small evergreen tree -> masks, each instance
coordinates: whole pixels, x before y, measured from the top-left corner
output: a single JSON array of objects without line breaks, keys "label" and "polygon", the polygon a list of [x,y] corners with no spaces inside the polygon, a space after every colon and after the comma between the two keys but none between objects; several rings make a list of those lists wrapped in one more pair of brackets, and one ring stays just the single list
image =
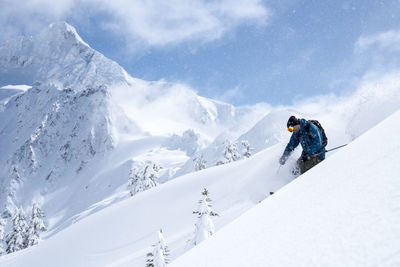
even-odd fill
[{"label": "small evergreen tree", "polygon": [[195,171],[197,171],[201,170],[206,169],[206,161],[203,156],[203,154],[201,154],[201,155],[197,157],[193,160],[194,162],[194,167]]},{"label": "small evergreen tree", "polygon": [[237,161],[239,158],[240,160],[240,155],[237,149],[237,145],[235,142],[233,143],[228,140],[226,140],[224,144],[225,145],[224,150],[223,156],[225,159],[226,163],[232,162],[233,161]]},{"label": "small evergreen tree", "polygon": [[25,213],[21,207],[17,211],[15,215],[12,220],[13,226],[12,224],[12,229],[6,236],[6,243],[7,247],[5,252],[10,253],[17,251],[18,251],[27,247],[27,235],[28,225],[27,225]]},{"label": "small evergreen tree", "polygon": [[32,213],[31,215],[27,238],[27,245],[30,246],[37,245],[40,240],[40,233],[46,231],[46,228],[44,224],[43,219],[45,216],[43,211],[42,211],[37,203],[34,203],[33,207],[32,208]]},{"label": "small evergreen tree", "polygon": [[139,182],[140,184],[141,178],[139,169],[135,167],[136,168],[132,168],[129,175],[128,187],[130,190],[130,195],[133,196],[137,193],[138,193],[138,188],[137,190],[136,186]]},{"label": "small evergreen tree", "polygon": [[7,196],[5,205],[4,206],[5,209],[4,210],[0,216],[4,218],[10,218],[10,219],[14,217],[18,210],[18,209],[14,203],[14,202],[10,196]]},{"label": "small evergreen tree", "polygon": [[161,229],[158,233],[158,241],[157,243],[153,245],[153,252],[151,252],[147,254],[146,267],[165,267],[169,262],[168,255],[169,257],[169,250],[164,238],[162,234],[162,230]]},{"label": "small evergreen tree", "polygon": [[2,255],[6,252],[5,251],[3,244],[4,240],[4,236],[6,221],[5,219],[0,218],[0,255]]},{"label": "small evergreen tree", "polygon": [[194,211],[193,213],[198,215],[197,223],[195,224],[195,228],[194,237],[192,241],[193,245],[196,245],[213,235],[215,231],[213,221],[212,223],[211,217],[219,215],[212,211],[211,199],[209,197],[209,193],[207,189],[203,189],[205,190],[201,193],[203,197],[199,202],[199,207],[198,211]]},{"label": "small evergreen tree", "polygon": [[128,184],[130,191],[131,196],[143,191],[147,190],[158,185],[157,178],[158,180],[158,172],[161,168],[160,166],[152,162],[146,162],[141,168],[137,166],[131,169],[130,176]]},{"label": "small evergreen tree", "polygon": [[224,145],[224,149],[222,154],[222,158],[221,158],[216,162],[216,166],[217,166],[232,162],[232,161],[236,161],[240,159],[240,154],[237,149],[237,144],[234,142],[233,144],[231,141],[227,140],[223,143]]},{"label": "small evergreen tree", "polygon": [[251,147],[250,146],[250,145],[248,141],[246,140],[242,140],[241,143],[244,147],[243,152],[243,157],[248,158],[252,155],[252,152],[251,151],[255,149]]}]

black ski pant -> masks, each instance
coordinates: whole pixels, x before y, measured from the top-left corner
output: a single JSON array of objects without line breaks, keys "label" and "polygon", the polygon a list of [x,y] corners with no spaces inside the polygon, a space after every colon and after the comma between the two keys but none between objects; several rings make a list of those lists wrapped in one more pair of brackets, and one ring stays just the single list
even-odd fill
[{"label": "black ski pant", "polygon": [[304,173],[322,161],[324,160],[319,157],[320,156],[307,155],[303,155],[297,160],[296,164],[296,168],[294,171],[295,174],[299,174],[299,175]]}]

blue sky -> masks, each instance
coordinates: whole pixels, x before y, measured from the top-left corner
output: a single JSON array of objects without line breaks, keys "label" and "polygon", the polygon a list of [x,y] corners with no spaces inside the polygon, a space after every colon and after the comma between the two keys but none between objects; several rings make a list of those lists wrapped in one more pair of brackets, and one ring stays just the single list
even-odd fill
[{"label": "blue sky", "polygon": [[262,1],[258,0],[236,1],[223,0],[163,1],[117,0],[111,4],[101,0],[61,0],[56,3],[46,0],[38,0],[21,4],[0,0],[2,7],[7,6],[6,11],[0,11],[0,22],[8,38],[18,34],[31,34],[55,20],[65,20],[74,26],[84,40],[94,48],[123,66],[132,76],[148,80],[163,80],[187,83],[201,95],[222,100],[238,105],[266,102],[275,105],[296,103],[299,99],[332,93],[340,95],[355,89],[353,84],[368,72],[384,72],[398,67],[400,39],[400,0],[376,1],[368,0],[348,1],[282,0]]}]

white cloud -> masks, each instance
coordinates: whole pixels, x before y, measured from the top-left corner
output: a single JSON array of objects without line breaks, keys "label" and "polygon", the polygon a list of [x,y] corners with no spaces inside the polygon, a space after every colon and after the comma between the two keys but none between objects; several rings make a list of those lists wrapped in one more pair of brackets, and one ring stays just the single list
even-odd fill
[{"label": "white cloud", "polygon": [[72,17],[76,21],[87,21],[88,16],[94,16],[96,25],[113,31],[124,36],[128,42],[139,42],[146,45],[155,46],[161,46],[195,40],[206,41],[218,39],[226,32],[243,23],[265,24],[270,16],[269,10],[263,5],[261,0],[217,0],[213,1],[203,0],[171,0],[167,1],[159,0],[60,0],[56,1],[50,0],[38,0],[18,1],[2,0],[0,11],[0,27],[6,30],[6,36],[1,37],[0,41],[18,33],[31,33],[39,30],[48,24],[56,20],[65,20]]},{"label": "white cloud", "polygon": [[356,43],[356,51],[359,52],[364,52],[371,48],[372,47],[377,48],[381,50],[392,51],[400,51],[400,31],[391,30],[389,31],[367,36],[361,36]]},{"label": "white cloud", "polygon": [[50,23],[60,20],[64,20],[66,16],[76,5],[76,1],[72,0],[60,0],[56,1],[48,0],[30,0],[26,1],[4,0],[0,0],[0,27],[1,31],[0,40],[0,45],[6,41],[21,35],[32,35],[43,29]]},{"label": "white cloud", "polygon": [[234,103],[234,102],[244,98],[244,94],[241,87],[240,86],[236,86],[235,88],[228,90],[225,91],[221,94],[214,97],[215,99],[228,103]]}]

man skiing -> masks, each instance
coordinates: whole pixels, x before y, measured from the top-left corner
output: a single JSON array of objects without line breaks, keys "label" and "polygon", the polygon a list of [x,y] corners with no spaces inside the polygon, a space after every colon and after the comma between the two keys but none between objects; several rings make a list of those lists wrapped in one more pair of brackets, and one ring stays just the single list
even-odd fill
[{"label": "man skiing", "polygon": [[287,159],[295,148],[297,147],[300,142],[303,150],[301,155],[296,164],[296,168],[292,171],[295,175],[304,173],[325,159],[325,148],[326,142],[324,142],[323,136],[319,128],[313,123],[304,119],[299,119],[292,115],[287,122],[288,131],[293,133],[290,140],[285,149],[284,152],[279,161],[280,165],[284,165]]}]

